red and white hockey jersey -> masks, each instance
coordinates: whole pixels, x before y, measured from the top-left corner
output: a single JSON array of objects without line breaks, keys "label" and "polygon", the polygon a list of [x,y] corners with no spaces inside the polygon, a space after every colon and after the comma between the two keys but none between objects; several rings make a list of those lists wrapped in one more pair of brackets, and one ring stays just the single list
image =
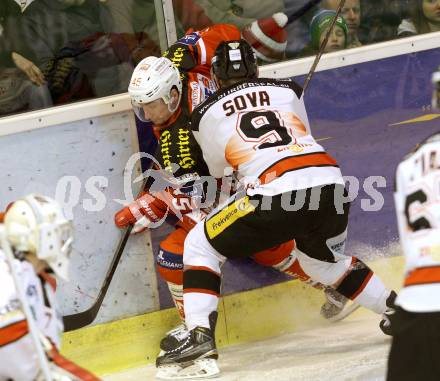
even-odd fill
[{"label": "red and white hockey jersey", "polygon": [[284,192],[328,184],[345,184],[337,163],[311,135],[309,123],[300,87],[294,81],[261,78],[242,82],[221,90],[194,110],[192,117],[192,129],[195,137],[202,149],[204,158],[212,175],[218,178],[230,172],[230,168],[237,172],[243,183],[248,186],[248,194],[276,195]]},{"label": "red and white hockey jersey", "polygon": [[[0,381],[12,379],[16,381],[29,381],[35,379],[39,368],[39,364],[34,345],[28,330],[28,326],[19,301],[13,279],[4,253],[0,249]],[[34,314],[38,326],[41,332],[47,337],[58,347],[63,327],[61,316],[53,307],[55,303],[55,292],[49,282],[44,282],[38,277],[30,263],[26,261],[15,260],[14,264],[24,287],[31,309]]]},{"label": "red and white hockey jersey", "polygon": [[424,141],[398,165],[396,176],[395,202],[401,243],[406,259],[406,272],[404,286],[398,296],[396,303],[406,310],[413,312],[427,312],[440,311],[440,134],[436,134]]}]

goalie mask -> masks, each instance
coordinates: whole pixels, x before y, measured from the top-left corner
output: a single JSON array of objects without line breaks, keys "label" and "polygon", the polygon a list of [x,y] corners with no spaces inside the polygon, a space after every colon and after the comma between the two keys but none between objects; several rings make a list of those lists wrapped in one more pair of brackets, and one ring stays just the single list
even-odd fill
[{"label": "goalie mask", "polygon": [[218,79],[222,80],[237,79],[248,79],[257,78],[258,74],[258,68],[255,54],[251,46],[245,40],[241,39],[242,40],[224,41],[219,44],[212,59],[212,71]]},{"label": "goalie mask", "polygon": [[[148,122],[149,120],[145,115],[143,109],[143,105],[150,103],[158,99],[162,99],[168,106],[168,110],[173,114],[176,110],[180,103],[182,91],[182,84],[179,71],[167,57],[159,57],[149,56],[141,61],[136,67],[132,75],[128,89],[134,111],[140,120]],[[176,88],[179,94],[179,98],[176,106],[172,107],[170,103],[171,97],[171,89]]]},{"label": "goalie mask", "polygon": [[440,110],[440,65],[437,70],[432,75],[433,94],[432,95],[432,108],[435,110]]},{"label": "goalie mask", "polygon": [[65,219],[60,206],[55,200],[41,195],[32,194],[14,202],[5,214],[4,222],[7,239],[16,256],[20,253],[34,253],[38,259],[46,261],[50,267],[58,277],[64,280],[68,281],[68,266],[73,240],[73,228],[71,222]]}]

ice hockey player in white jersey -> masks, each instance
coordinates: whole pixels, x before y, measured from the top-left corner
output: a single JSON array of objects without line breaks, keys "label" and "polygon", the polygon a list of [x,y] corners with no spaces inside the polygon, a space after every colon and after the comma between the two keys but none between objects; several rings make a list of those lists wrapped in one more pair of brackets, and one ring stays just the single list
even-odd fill
[{"label": "ice hockey player in white jersey", "polygon": [[297,245],[297,256],[302,267],[314,279],[325,285],[333,286],[342,295],[379,314],[385,313],[395,296],[364,262],[355,257],[344,255],[348,219],[349,203],[343,179],[337,163],[314,139],[311,133],[300,86],[292,81],[256,78],[258,70],[252,49],[244,40],[221,42],[216,50],[212,63],[213,73],[221,89],[193,111],[191,120],[193,133],[203,152],[203,156],[213,177],[221,177],[227,168],[232,168],[244,185],[244,189],[194,227],[185,241],[183,261],[184,265],[183,287],[186,323],[190,332],[189,338],[177,348],[166,353],[157,359],[157,365],[169,371],[165,378],[184,378],[189,373],[194,377],[206,377],[220,373],[215,360],[218,356],[214,335],[221,278],[221,265],[226,259],[247,256],[295,237]]},{"label": "ice hockey player in white jersey", "polygon": [[[100,379],[60,355],[59,351],[61,335],[63,331],[62,317],[57,308],[55,298],[56,277],[67,280],[69,259],[73,239],[71,222],[65,219],[60,206],[52,199],[39,195],[32,194],[14,202],[7,210],[0,225],[1,242],[0,249],[0,381],[44,381],[45,377],[42,371],[43,365],[32,336],[39,337],[43,352],[43,359],[48,365],[52,379],[61,381],[86,380],[95,381]],[[25,302],[32,312],[34,325],[38,332],[32,332],[23,307],[6,253],[13,253],[12,261],[16,274],[26,298]]]},{"label": "ice hockey player in white jersey", "polygon": [[[412,380],[435,381],[440,380],[440,219],[440,125],[439,131],[422,142],[398,164],[396,173],[395,202],[400,240],[406,260],[405,277],[403,287],[396,300],[397,308],[395,313],[390,315],[393,331],[393,340],[389,358],[387,381],[408,381]],[[433,106],[440,110],[440,66],[438,71],[432,75],[434,87]]]}]

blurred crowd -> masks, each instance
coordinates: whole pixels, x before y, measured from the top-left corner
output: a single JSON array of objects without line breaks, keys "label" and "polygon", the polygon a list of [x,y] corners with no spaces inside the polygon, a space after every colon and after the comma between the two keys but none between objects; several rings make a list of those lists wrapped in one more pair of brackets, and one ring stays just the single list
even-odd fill
[{"label": "blurred crowd", "polygon": [[[83,100],[126,92],[131,73],[138,62],[147,55],[161,55],[160,35],[164,36],[163,27],[156,16],[155,0],[1,0],[0,11],[0,116]],[[177,34],[181,38],[189,29],[198,30],[217,23],[230,23],[240,27],[244,38],[250,42],[262,64],[303,57],[316,53],[329,27],[338,7],[339,0],[173,0]],[[440,0],[347,0],[330,36],[325,53],[440,30]]]}]

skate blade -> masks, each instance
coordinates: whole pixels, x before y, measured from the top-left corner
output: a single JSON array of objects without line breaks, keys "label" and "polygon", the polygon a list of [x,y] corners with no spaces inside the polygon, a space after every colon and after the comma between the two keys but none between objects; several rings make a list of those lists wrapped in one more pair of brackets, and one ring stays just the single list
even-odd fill
[{"label": "skate blade", "polygon": [[328,321],[332,322],[336,322],[340,321],[344,319],[350,315],[357,310],[360,306],[358,303],[354,302],[353,302],[350,304],[341,310],[342,311],[332,317],[327,319]]},{"label": "skate blade", "polygon": [[188,365],[184,366],[184,367],[177,364],[169,365],[163,365],[157,368],[156,378],[160,380],[179,380],[202,379],[212,378],[217,377],[220,373],[217,363],[216,359],[198,359]]}]

